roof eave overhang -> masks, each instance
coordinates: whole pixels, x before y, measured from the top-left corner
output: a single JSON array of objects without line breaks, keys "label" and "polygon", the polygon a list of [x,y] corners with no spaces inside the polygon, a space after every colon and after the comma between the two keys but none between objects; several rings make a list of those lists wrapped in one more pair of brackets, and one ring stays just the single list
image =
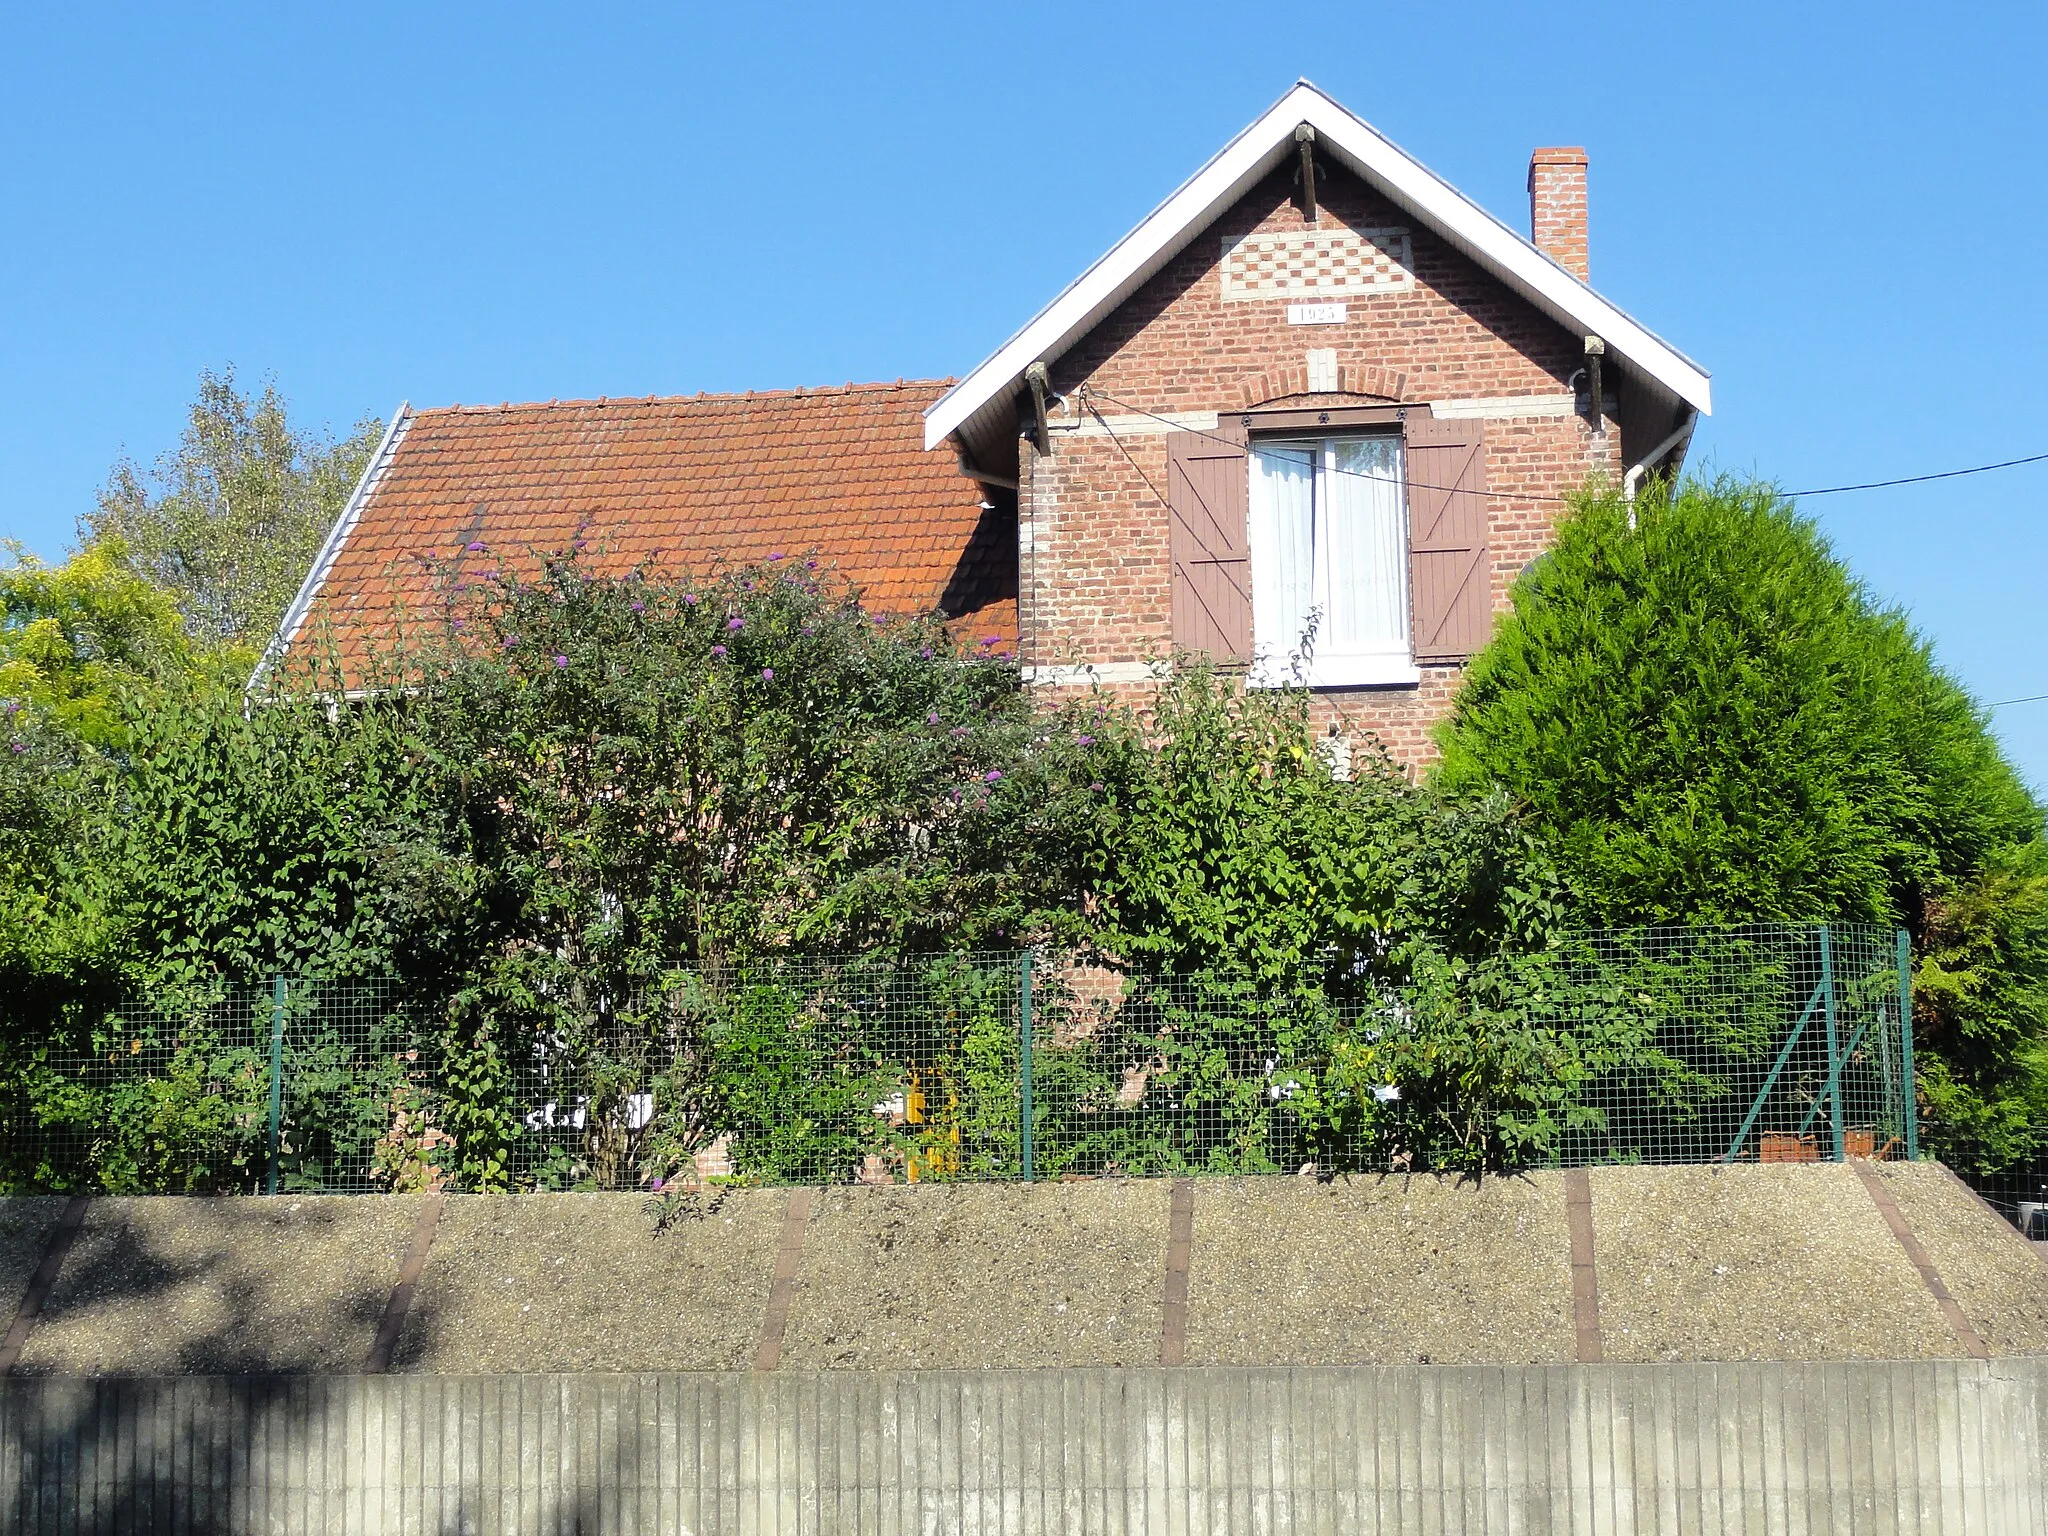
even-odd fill
[{"label": "roof eave overhang", "polygon": [[1029,363],[1055,360],[1177,255],[1294,150],[1293,128],[1305,121],[1315,129],[1320,147],[1557,322],[1579,333],[1602,337],[1610,353],[1639,369],[1704,415],[1712,411],[1709,373],[1576,278],[1498,219],[1306,81],[1301,81],[1231,142],[999,349],[927,409],[925,443],[930,449],[988,412],[1003,411]]},{"label": "roof eave overhang", "polygon": [[410,426],[412,416],[409,401],[401,401],[388,423],[378,445],[365,464],[347,503],[332,525],[310,569],[256,665],[245,691],[252,696],[259,693],[298,637],[342,549],[358,521]]}]

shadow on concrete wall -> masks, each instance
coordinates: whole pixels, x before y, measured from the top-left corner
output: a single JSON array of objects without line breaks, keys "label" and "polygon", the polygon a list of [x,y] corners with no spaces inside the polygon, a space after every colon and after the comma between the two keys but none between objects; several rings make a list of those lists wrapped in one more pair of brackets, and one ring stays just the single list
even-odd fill
[{"label": "shadow on concrete wall", "polygon": [[[248,1245],[195,1243],[177,1220],[97,1222],[79,1237],[9,1377],[0,1383],[0,1528],[27,1533],[191,1532],[195,1536],[269,1528],[294,1508],[308,1530],[324,1528],[316,1487],[337,1471],[329,1453],[345,1453],[349,1390],[361,1383],[335,1372],[360,1369],[384,1311],[389,1282],[338,1283],[331,1270],[292,1264],[305,1253],[253,1252]],[[299,1230],[315,1240],[351,1237],[339,1206],[303,1213]],[[158,1216],[188,1205],[153,1205]]]}]

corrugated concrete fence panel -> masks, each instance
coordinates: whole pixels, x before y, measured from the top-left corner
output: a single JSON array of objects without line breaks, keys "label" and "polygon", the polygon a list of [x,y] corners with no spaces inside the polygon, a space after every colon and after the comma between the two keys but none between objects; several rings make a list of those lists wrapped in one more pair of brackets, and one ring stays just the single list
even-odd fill
[{"label": "corrugated concrete fence panel", "polygon": [[1836,1532],[2048,1536],[2048,1360],[1419,1368],[1415,1367],[521,1375],[478,1377],[43,1378],[0,1382],[0,1524],[23,1533],[214,1532],[495,1533],[1003,1533],[1442,1532],[1686,1536]]}]

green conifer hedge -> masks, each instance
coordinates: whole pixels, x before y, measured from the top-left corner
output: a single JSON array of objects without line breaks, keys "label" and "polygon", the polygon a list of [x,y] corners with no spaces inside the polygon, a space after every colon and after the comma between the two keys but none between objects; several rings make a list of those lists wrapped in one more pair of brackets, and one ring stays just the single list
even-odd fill
[{"label": "green conifer hedge", "polygon": [[1793,505],[1768,485],[1724,479],[1651,488],[1631,507],[1614,490],[1591,490],[1571,508],[1553,549],[1521,576],[1496,640],[1475,661],[1443,732],[1438,784],[1447,790],[1506,789],[1553,853],[1579,919],[1600,924],[1853,920],[1902,925],[1914,935],[1917,1033],[1926,1055],[1920,1090],[1935,1136],[1997,1158],[2048,1116],[2048,849],[2042,809],[1989,734],[1987,718],[1898,611],[1876,601]]}]

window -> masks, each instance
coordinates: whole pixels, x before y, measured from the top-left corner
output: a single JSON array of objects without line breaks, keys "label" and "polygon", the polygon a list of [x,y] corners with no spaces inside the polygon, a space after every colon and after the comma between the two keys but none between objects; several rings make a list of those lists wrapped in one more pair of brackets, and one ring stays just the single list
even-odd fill
[{"label": "window", "polygon": [[1252,443],[1248,529],[1252,595],[1252,683],[1270,685],[1295,682],[1324,687],[1414,683],[1420,679],[1410,648],[1407,509],[1403,488],[1403,447],[1395,434],[1339,437],[1260,439]]}]

